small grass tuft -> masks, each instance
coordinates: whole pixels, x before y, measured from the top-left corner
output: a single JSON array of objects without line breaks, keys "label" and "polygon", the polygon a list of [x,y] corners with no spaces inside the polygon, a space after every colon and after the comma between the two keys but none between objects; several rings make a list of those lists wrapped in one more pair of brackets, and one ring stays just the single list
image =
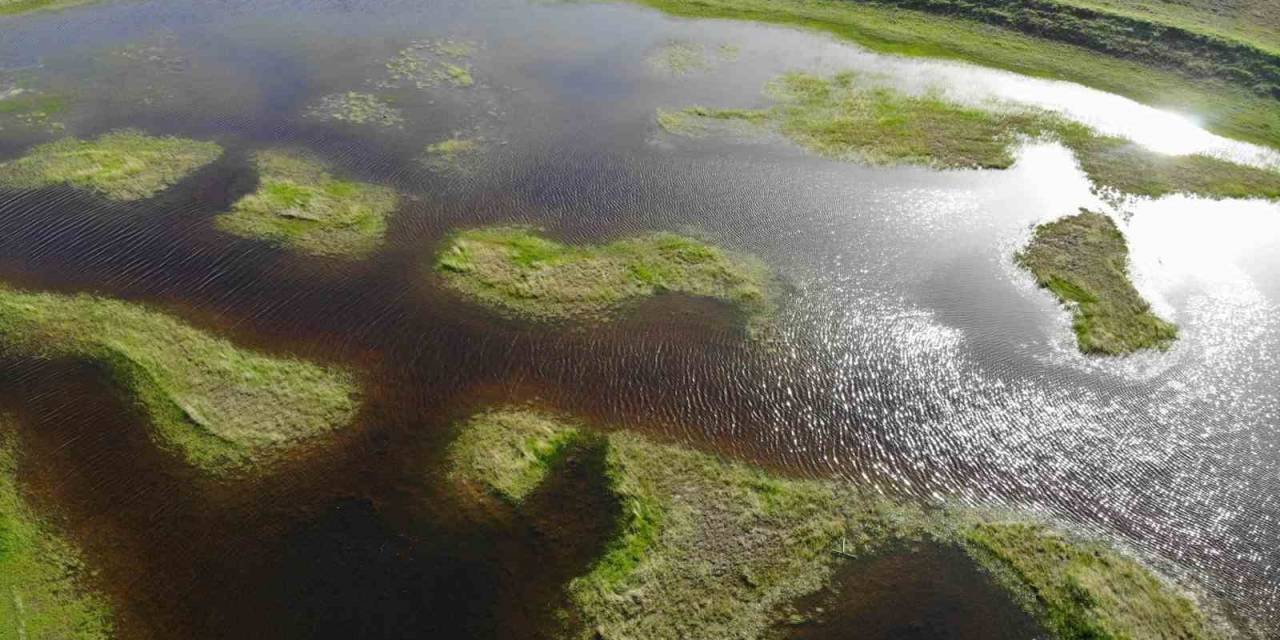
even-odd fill
[{"label": "small grass tuft", "polygon": [[82,359],[100,363],[135,401],[149,419],[157,443],[177,453],[194,466],[215,474],[231,474],[277,459],[290,450],[343,427],[353,419],[360,403],[358,388],[350,373],[286,357],[272,357],[246,350],[145,306],[92,296],[21,292],[0,287],[0,353],[17,357]]},{"label": "small grass tuft", "polygon": [[77,549],[59,535],[39,517],[23,499],[18,480],[17,438],[12,418],[0,414],[0,640],[55,638],[71,640],[104,640],[114,637],[111,611],[104,598],[83,588],[85,569]]},{"label": "small grass tuft", "polygon": [[532,411],[512,410],[498,410],[481,413],[469,420],[449,447],[448,456],[451,477],[454,481],[484,488],[509,503],[518,504],[542,482],[552,467],[579,438],[579,430],[560,419]]},{"label": "small grass tuft", "polygon": [[1154,315],[1128,279],[1128,250],[1124,237],[1108,216],[1087,211],[1038,226],[1029,245],[1016,256],[1017,263],[1031,272],[1041,286],[1050,290],[1065,304],[1071,307],[1075,316],[1074,325],[1079,347],[1085,353],[1124,355],[1143,349],[1164,349],[1177,337],[1176,327]]},{"label": "small grass tuft", "polygon": [[463,173],[472,171],[479,165],[486,147],[485,141],[480,138],[467,138],[456,136],[427,145],[424,150],[424,154],[420,161],[422,165],[430,169],[441,172],[452,172]]},{"label": "small grass tuft", "polygon": [[746,313],[749,328],[758,327],[772,311],[771,278],[763,265],[689,238],[669,233],[652,233],[594,246],[569,246],[547,238],[530,229],[518,227],[489,227],[460,231],[448,240],[436,259],[435,268],[449,287],[488,305],[527,318],[544,321],[569,320],[601,320],[615,313],[623,304],[642,298],[669,292],[711,297],[735,304]]},{"label": "small grass tuft", "polygon": [[382,242],[386,229],[386,219],[397,207],[398,197],[394,191],[386,187],[334,177],[325,162],[299,151],[265,150],[254,154],[254,161],[259,173],[259,189],[236,202],[231,211],[218,217],[216,224],[222,230],[246,237],[268,239],[295,250],[310,254],[341,257],[361,257],[375,250]]},{"label": "small grass tuft", "polygon": [[139,131],[126,129],[105,134],[92,141],[67,138],[33,148],[26,156],[0,165],[0,186],[19,189],[32,189],[61,184],[87,189],[113,200],[130,201],[150,197],[218,158],[223,151],[217,144],[175,137],[153,137]]},{"label": "small grass tuft", "polygon": [[315,119],[332,120],[357,124],[372,124],[387,127],[401,127],[404,122],[403,113],[380,97],[371,93],[349,92],[328,95],[321,98],[318,103],[307,111],[307,116]]}]

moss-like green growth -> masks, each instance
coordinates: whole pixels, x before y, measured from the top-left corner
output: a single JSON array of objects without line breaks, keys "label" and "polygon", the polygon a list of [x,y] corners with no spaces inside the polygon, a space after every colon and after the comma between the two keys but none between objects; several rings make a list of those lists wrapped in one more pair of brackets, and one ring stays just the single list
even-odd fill
[{"label": "moss-like green growth", "polygon": [[234,473],[278,459],[291,450],[350,423],[358,409],[359,395],[354,378],[345,372],[286,357],[271,357],[241,348],[145,306],[92,296],[21,292],[0,287],[0,353],[21,357],[82,359],[100,363],[130,395],[150,420],[156,441],[205,471],[221,474]]},{"label": "moss-like green growth", "polygon": [[1061,640],[1116,640],[1136,638],[1166,638],[1207,639],[1224,637],[1207,620],[1192,601],[1164,583],[1136,561],[1096,542],[1073,540],[1041,525],[1018,522],[988,522],[975,525],[966,532],[965,540],[972,554],[1021,595],[1032,611],[1040,615],[1047,627]]},{"label": "moss-like green growth", "polygon": [[[1145,53],[1161,52],[1170,41],[1163,30],[1121,24],[1117,30],[1098,31],[1102,38],[1118,34],[1120,39],[1138,38],[1124,51],[1108,48],[1105,40],[1094,39],[1095,29],[1075,27],[1065,12],[1045,17],[1042,12],[1054,12],[1052,1],[1029,5],[1019,0],[964,2],[948,0],[889,0],[885,2],[849,2],[845,0],[633,0],[675,15],[703,18],[735,18],[803,27],[830,33],[876,51],[896,54],[961,60],[1033,76],[1071,81],[1129,97],[1151,105],[1197,115],[1213,132],[1280,148],[1280,111],[1273,96],[1263,95],[1248,81],[1231,83],[1222,79],[1241,75],[1230,60],[1210,61],[1197,54],[1196,46],[1177,51],[1189,64],[1202,70],[1193,76],[1144,63]],[[955,17],[986,11],[993,19],[1025,23],[1027,34]],[[1073,38],[1097,40],[1097,51],[1058,40]],[[886,4],[901,4],[946,14],[936,15],[891,7]],[[1045,33],[1046,29],[1056,32],[1052,41],[1029,34]],[[1230,42],[1226,49],[1237,51]]]},{"label": "moss-like green growth", "polygon": [[247,237],[268,239],[295,250],[310,254],[343,257],[360,257],[372,251],[382,242],[386,229],[386,219],[397,206],[398,198],[395,192],[387,187],[336,178],[324,162],[305,153],[295,151],[268,150],[255,153],[254,160],[259,173],[259,188],[237,201],[230,212],[218,216],[216,223],[219,229]]},{"label": "moss-like green growth", "polygon": [[513,504],[518,504],[543,481],[553,465],[579,437],[579,430],[561,419],[531,411],[504,410],[484,412],[468,421],[450,447],[448,453],[450,476],[454,481],[480,487]]},{"label": "moss-like green growth", "polygon": [[547,238],[525,227],[489,227],[460,231],[447,240],[434,265],[448,286],[488,305],[534,320],[600,320],[612,314],[628,302],[667,292],[715,298],[737,305],[747,315],[749,327],[756,327],[772,312],[771,278],[763,265],[692,239],[668,233],[652,233],[594,246],[569,246]]},{"label": "moss-like green growth", "polygon": [[18,454],[12,420],[0,414],[0,597],[0,640],[56,638],[71,640],[104,640],[114,637],[111,610],[103,598],[85,589],[83,584],[84,568],[78,550],[48,526],[22,498],[17,475]]},{"label": "moss-like green growth", "polygon": [[12,16],[41,11],[51,11],[93,3],[99,0],[0,0],[0,16]]},{"label": "moss-like green growth", "polygon": [[1038,226],[1028,246],[1015,257],[1019,265],[1031,271],[1039,285],[1050,290],[1065,304],[1070,305],[1075,316],[1073,324],[1081,352],[1110,355],[1122,355],[1149,348],[1165,349],[1177,336],[1176,327],[1151,313],[1149,305],[1134,288],[1128,277],[1128,249],[1124,237],[1107,215],[1085,212]]},{"label": "moss-like green growth", "polygon": [[150,197],[218,158],[223,151],[217,144],[176,137],[154,137],[135,130],[120,130],[103,135],[92,141],[68,138],[35,147],[26,156],[0,165],[0,186],[21,189],[30,189],[62,184],[90,190],[113,200],[130,201]]},{"label": "moss-like green growth", "polygon": [[399,127],[403,125],[404,119],[402,112],[380,97],[369,93],[347,92],[323,96],[318,103],[307,111],[307,117],[325,120],[333,120],[357,124],[373,124],[386,127]]},{"label": "moss-like green growth", "polygon": [[649,58],[649,63],[652,68],[658,71],[675,75],[686,75],[710,69],[712,65],[703,46],[699,44],[680,41],[671,41],[656,50]]},{"label": "moss-like green growth", "polygon": [[1101,192],[1157,197],[1177,191],[1214,198],[1253,197],[1280,199],[1280,172],[1250,167],[1203,155],[1169,156],[1150,151],[1123,139],[1105,135],[1051,113],[1005,105],[978,108],[955,104],[935,95],[913,96],[862,80],[850,71],[827,78],[793,71],[777,79],[766,89],[777,101],[770,109],[712,109],[698,106],[675,111],[658,110],[658,124],[668,132],[695,137],[732,122],[770,127],[802,146],[825,157],[879,164],[920,164],[941,168],[1007,168],[1014,162],[1016,147],[1028,139],[1057,139],[1075,153],[1083,170]]},{"label": "moss-like green growth", "polygon": [[426,167],[436,171],[447,172],[468,172],[472,170],[479,164],[486,146],[484,140],[479,138],[465,138],[456,136],[427,145],[420,161]]}]

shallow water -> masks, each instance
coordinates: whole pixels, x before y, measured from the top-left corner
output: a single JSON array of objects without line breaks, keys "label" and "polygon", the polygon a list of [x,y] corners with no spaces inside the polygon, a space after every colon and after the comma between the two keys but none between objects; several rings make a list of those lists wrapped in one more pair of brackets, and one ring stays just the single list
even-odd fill
[{"label": "shallow water", "polygon": [[[142,426],[91,371],[74,364],[6,363],[2,397],[23,415],[38,495],[66,509],[69,526],[123,611],[123,631],[133,637],[491,635],[532,635],[554,589],[589,550],[567,551],[560,570],[528,573],[531,537],[461,521],[428,479],[448,423],[489,402],[535,401],[802,473],[843,476],[916,498],[1035,510],[1119,539],[1200,579],[1238,616],[1280,633],[1280,314],[1280,205],[1172,197],[1111,208],[1096,199],[1067,151],[1054,145],[1028,146],[1010,171],[940,171],[870,168],[816,159],[777,139],[669,138],[652,121],[658,107],[763,105],[762,85],[782,70],[857,68],[909,89],[935,88],[973,101],[995,96],[1063,110],[1107,130],[1269,164],[1276,154],[1216,138],[1123,99],[1083,88],[958,65],[875,56],[816,34],[742,23],[680,20],[628,5],[486,2],[121,2],[0,22],[0,70],[33,89],[70,94],[73,107],[59,118],[78,136],[125,126],[219,140],[228,156],[152,201],[121,207],[63,189],[0,194],[0,278],[23,286],[103,293],[152,302],[248,345],[350,364],[366,372],[369,403],[357,426],[327,450],[257,484],[224,486],[202,480],[149,446]],[[459,226],[515,221],[538,224],[560,238],[586,242],[649,229],[685,231],[761,256],[789,282],[778,349],[748,345],[729,309],[704,301],[673,298],[648,301],[619,322],[587,330],[520,325],[468,304],[437,287],[423,267],[446,232]],[[247,152],[276,145],[306,145],[354,175],[391,184],[410,196],[391,222],[386,248],[366,261],[348,263],[300,257],[215,231],[210,219],[255,184]],[[1173,350],[1115,361],[1077,355],[1068,316],[1010,260],[1034,224],[1074,212],[1081,206],[1110,209],[1128,236],[1138,287],[1183,333]],[[414,39],[472,40],[475,87],[392,90],[406,121],[401,130],[321,121],[302,115],[325,94],[378,90],[384,62]],[[425,145],[459,132],[489,140],[484,168],[462,173],[431,171],[414,161]],[[738,47],[738,57],[685,77],[655,70],[648,57],[672,40]],[[9,158],[52,133],[0,130],[0,157]]]}]

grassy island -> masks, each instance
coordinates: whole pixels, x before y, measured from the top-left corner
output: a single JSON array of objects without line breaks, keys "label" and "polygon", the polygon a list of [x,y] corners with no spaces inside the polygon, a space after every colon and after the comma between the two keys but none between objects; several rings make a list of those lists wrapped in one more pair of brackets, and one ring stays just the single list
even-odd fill
[{"label": "grassy island", "polygon": [[125,129],[105,134],[92,141],[67,138],[33,148],[26,156],[0,165],[0,186],[17,189],[32,189],[62,184],[93,191],[111,200],[132,201],[150,197],[217,159],[223,151],[217,144],[170,136],[156,137],[134,130]]},{"label": "grassy island", "polygon": [[50,11],[94,3],[99,0],[0,0],[0,17],[13,16],[41,11]]},{"label": "grassy island", "polygon": [[1038,610],[1047,627],[1061,639],[1110,638],[1222,638],[1222,634],[1209,625],[1191,600],[1175,592],[1136,561],[1096,542],[1072,540],[1041,525],[1018,522],[983,522],[966,530],[965,541],[976,558],[1009,584],[1032,608]]},{"label": "grassy island", "polygon": [[55,638],[71,640],[104,640],[114,637],[111,610],[103,598],[85,589],[83,564],[78,551],[39,517],[23,499],[18,480],[18,452],[16,432],[11,417],[0,415],[0,596],[0,640]]},{"label": "grassy island", "polygon": [[255,153],[254,161],[259,173],[259,189],[236,202],[231,211],[218,217],[216,224],[222,230],[246,237],[271,240],[296,251],[317,255],[359,257],[371,252],[382,242],[386,228],[386,219],[397,206],[398,198],[394,191],[386,187],[334,177],[325,163],[305,153],[290,151],[268,150]]},{"label": "grassy island", "polygon": [[771,279],[763,265],[689,238],[669,233],[652,233],[594,246],[572,246],[553,241],[526,227],[488,227],[460,231],[448,240],[436,259],[435,268],[449,287],[483,303],[525,318],[544,321],[603,319],[628,302],[668,292],[715,298],[737,305],[747,315],[749,327],[757,326],[772,310]]},{"label": "grassy island", "polygon": [[1075,316],[1073,325],[1081,352],[1110,355],[1122,355],[1149,348],[1164,349],[1178,336],[1176,327],[1151,313],[1149,305],[1134,288],[1128,277],[1128,249],[1124,237],[1107,215],[1085,212],[1038,226],[1029,245],[1016,256],[1017,263],[1032,273],[1040,286],[1049,289],[1063,303],[1071,307]]},{"label": "grassy island", "polygon": [[272,357],[246,350],[190,326],[166,314],[135,304],[92,296],[21,292],[0,287],[0,353],[18,357],[83,359],[99,363],[134,400],[150,421],[157,443],[176,452],[193,465],[214,474],[232,474],[254,465],[271,462],[287,452],[350,423],[359,407],[359,391],[351,374],[286,357]]},{"label": "grassy island", "polygon": [[1074,152],[1082,169],[1100,191],[1154,197],[1181,192],[1213,198],[1257,197],[1280,200],[1280,173],[1237,164],[1204,155],[1171,156],[1152,152],[1122,138],[1103,135],[1088,127],[1047,112],[1006,105],[979,108],[949,102],[936,95],[909,95],[875,84],[849,71],[828,77],[793,71],[768,84],[767,93],[777,101],[769,109],[716,109],[698,106],[673,111],[659,110],[657,123],[672,134],[696,136],[732,123],[770,127],[808,150],[825,157],[876,164],[919,164],[942,169],[984,168],[1001,170],[1014,164],[1016,147],[1031,138],[1059,141]]},{"label": "grassy island", "polygon": [[[794,614],[792,603],[827,586],[847,557],[866,557],[902,541],[957,545],[996,577],[996,582],[1059,638],[1220,638],[1192,601],[1137,562],[1102,543],[1068,536],[1039,523],[1000,519],[970,510],[927,513],[867,495],[846,482],[781,478],[759,468],[621,431],[604,434],[568,419],[524,409],[501,409],[480,414],[465,424],[449,458],[452,473],[508,496],[526,494],[544,480],[554,458],[569,444],[605,447],[602,481],[619,503],[613,538],[588,571],[568,584],[570,608],[565,618],[576,621],[581,638],[643,640],[680,637],[742,639],[763,638]],[[519,510],[518,497],[506,503]]]},{"label": "grassy island", "polygon": [[[634,0],[676,16],[749,20],[821,30],[878,52],[964,61],[1032,76],[1070,81],[1122,95],[1147,104],[1197,115],[1209,130],[1223,135],[1280,148],[1280,111],[1274,103],[1280,83],[1280,59],[1273,30],[1254,19],[1231,20],[1238,8],[1218,12],[1217,34],[1165,9],[1176,3],[1158,0],[1141,5],[1160,8],[1144,12],[1133,3],[1108,0],[973,0],[861,0]],[[1253,25],[1271,40],[1261,47],[1255,36],[1238,34],[1241,25]],[[1230,24],[1228,36],[1222,36],[1222,23]]]},{"label": "grassy island", "polygon": [[553,417],[529,411],[490,411],[476,416],[464,425],[449,449],[448,456],[451,478],[459,483],[480,487],[510,503],[519,503],[545,479],[552,466],[580,436],[577,429]]}]

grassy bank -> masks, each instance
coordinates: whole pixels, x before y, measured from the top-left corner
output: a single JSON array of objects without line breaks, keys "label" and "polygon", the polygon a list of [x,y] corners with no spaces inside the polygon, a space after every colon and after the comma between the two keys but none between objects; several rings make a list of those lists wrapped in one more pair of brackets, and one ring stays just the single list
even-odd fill
[{"label": "grassy bank", "polygon": [[652,233],[594,246],[569,246],[547,238],[530,229],[517,227],[488,227],[461,231],[452,236],[438,254],[434,267],[449,287],[480,302],[522,317],[541,321],[606,319],[628,302],[668,292],[715,298],[738,306],[748,318],[748,327],[758,327],[773,308],[769,273],[761,264],[689,238],[667,233]]},{"label": "grassy bank", "polygon": [[544,480],[550,467],[546,462],[566,439],[590,436],[606,449],[602,480],[621,505],[613,539],[586,572],[568,584],[570,609],[564,617],[577,623],[580,638],[642,640],[672,638],[764,639],[794,614],[793,602],[826,586],[845,559],[865,556],[905,541],[959,546],[993,573],[1004,588],[1060,638],[1219,638],[1192,602],[1137,562],[1099,542],[1061,535],[1045,525],[996,518],[968,510],[927,513],[869,495],[844,482],[782,478],[755,467],[624,432],[600,433],[567,419],[522,409],[504,409],[484,413],[462,426],[463,450],[480,454],[451,455],[452,472],[501,492],[505,486],[526,494]]},{"label": "grassy bank", "polygon": [[18,454],[13,420],[0,414],[0,640],[17,640],[55,638],[70,640],[105,640],[114,636],[110,607],[100,596],[86,590],[83,583],[84,568],[77,550],[40,518],[23,499],[18,481]]},{"label": "grassy bank", "polygon": [[134,130],[120,130],[105,134],[92,141],[67,138],[33,148],[27,155],[0,165],[0,186],[18,189],[32,189],[62,184],[93,191],[107,198],[120,201],[131,201],[150,197],[217,159],[223,151],[217,144],[176,137],[156,137]]},{"label": "grassy bank", "polygon": [[545,479],[552,466],[580,436],[578,429],[553,417],[530,411],[492,411],[479,414],[466,423],[450,446],[447,455],[451,479],[459,483],[479,488],[513,504],[518,504]]},{"label": "grassy bank", "polygon": [[1136,561],[1096,542],[1073,540],[1041,525],[1018,522],[983,522],[966,530],[965,539],[972,554],[1021,595],[1033,610],[1038,610],[1047,627],[1060,639],[1180,638],[1220,638],[1224,636],[1208,623],[1192,601],[1174,591]]},{"label": "grassy bank", "polygon": [[776,103],[769,109],[714,109],[701,106],[657,113],[658,124],[671,133],[696,136],[732,123],[770,127],[803,147],[826,157],[877,164],[919,164],[940,168],[1006,168],[1014,164],[1016,147],[1029,139],[1052,139],[1073,150],[1081,167],[1100,191],[1154,197],[1180,192],[1215,198],[1249,197],[1280,198],[1280,172],[1253,168],[1202,155],[1170,156],[1150,151],[1124,139],[1103,135],[1088,127],[1044,111],[999,104],[978,108],[949,102],[936,95],[907,95],[847,72],[828,77],[793,71],[771,82],[766,90]]},{"label": "grassy bank", "polygon": [[0,287],[0,353],[19,357],[83,359],[99,363],[134,400],[149,420],[157,443],[173,451],[197,467],[216,474],[236,473],[273,460],[294,449],[348,424],[354,418],[359,402],[356,383],[348,373],[285,357],[271,357],[242,349],[225,340],[200,331],[172,317],[140,305],[91,296],[20,292]]},{"label": "grassy bank", "polygon": [[41,11],[49,11],[73,7],[93,3],[99,0],[0,0],[0,17],[12,16]]},{"label": "grassy bank", "polygon": [[[1200,76],[1195,77],[1065,43],[1034,37],[991,25],[876,4],[843,0],[634,0],[639,3],[676,15],[689,17],[742,19],[821,30],[879,52],[965,61],[1033,76],[1071,81],[1132,98],[1147,104],[1195,115],[1211,132],[1280,148],[1280,111],[1274,98],[1257,93],[1252,88]],[[955,13],[965,15],[962,6]]]},{"label": "grassy bank", "polygon": [[236,202],[231,211],[218,217],[216,223],[221,230],[247,237],[267,239],[294,250],[317,255],[356,257],[368,254],[381,244],[386,230],[386,219],[397,205],[398,199],[395,191],[381,186],[340,179],[332,175],[328,166],[320,160],[302,152],[268,150],[255,153],[254,159],[259,175],[259,189]]},{"label": "grassy bank", "polygon": [[1088,211],[1038,226],[1030,243],[1016,257],[1018,264],[1032,273],[1039,285],[1050,290],[1061,302],[1071,308],[1074,316],[1073,326],[1081,352],[1111,355],[1122,355],[1149,348],[1164,349],[1178,336],[1176,327],[1151,313],[1149,305],[1134,288],[1128,277],[1128,249],[1124,237],[1107,216]]}]

